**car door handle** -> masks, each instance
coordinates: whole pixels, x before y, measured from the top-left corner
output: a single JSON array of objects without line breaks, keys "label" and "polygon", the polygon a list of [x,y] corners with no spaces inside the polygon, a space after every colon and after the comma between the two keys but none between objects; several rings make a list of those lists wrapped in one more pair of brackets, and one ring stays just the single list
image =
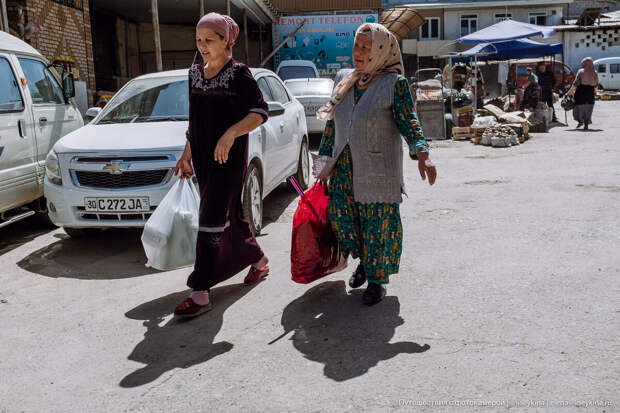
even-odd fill
[{"label": "car door handle", "polygon": [[19,119],[17,124],[20,137],[26,137],[26,124],[24,120],[23,119]]},{"label": "car door handle", "polygon": [[41,124],[47,123],[47,121],[48,121],[46,117],[43,117],[39,118],[40,125]]},{"label": "car door handle", "polygon": [[284,125],[285,126],[284,122],[280,122],[280,129],[283,133],[284,129]]}]

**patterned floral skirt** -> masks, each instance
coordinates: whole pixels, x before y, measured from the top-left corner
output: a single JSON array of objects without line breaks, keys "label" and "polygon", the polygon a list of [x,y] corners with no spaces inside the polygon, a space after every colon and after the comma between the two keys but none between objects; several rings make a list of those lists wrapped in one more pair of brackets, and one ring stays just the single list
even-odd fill
[{"label": "patterned floral skirt", "polygon": [[331,177],[328,187],[329,202],[328,207],[328,216],[334,232],[339,240],[341,249],[345,256],[351,255],[355,258],[360,258],[369,282],[385,284],[389,283],[389,276],[398,272],[400,259],[402,251],[402,226],[398,203],[373,203],[367,204],[356,202],[354,198],[353,188],[352,159],[348,144],[341,154],[336,165],[336,175]]}]

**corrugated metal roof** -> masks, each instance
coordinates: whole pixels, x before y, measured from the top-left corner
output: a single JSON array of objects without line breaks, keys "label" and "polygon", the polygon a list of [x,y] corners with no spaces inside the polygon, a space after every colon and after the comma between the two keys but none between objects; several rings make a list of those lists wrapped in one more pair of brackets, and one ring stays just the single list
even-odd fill
[{"label": "corrugated metal roof", "polygon": [[513,0],[509,1],[485,0],[480,1],[448,1],[411,3],[403,4],[403,6],[411,7],[419,10],[440,9],[460,9],[471,8],[494,7],[507,7],[526,6],[524,7],[551,5],[561,5],[573,3],[573,0]]}]

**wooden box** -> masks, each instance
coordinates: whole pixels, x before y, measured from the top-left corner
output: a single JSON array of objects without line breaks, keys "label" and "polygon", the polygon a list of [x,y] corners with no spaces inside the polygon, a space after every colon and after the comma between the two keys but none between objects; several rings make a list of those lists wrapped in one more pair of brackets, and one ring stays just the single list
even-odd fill
[{"label": "wooden box", "polygon": [[464,140],[469,139],[474,136],[473,135],[471,131],[471,128],[467,127],[453,127],[452,130],[452,139],[455,140]]}]

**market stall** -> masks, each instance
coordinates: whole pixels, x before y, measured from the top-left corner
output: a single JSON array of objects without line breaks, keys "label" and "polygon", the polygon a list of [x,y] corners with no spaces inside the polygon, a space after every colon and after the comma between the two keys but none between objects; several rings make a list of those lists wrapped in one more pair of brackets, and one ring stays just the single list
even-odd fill
[{"label": "market stall", "polygon": [[[457,42],[476,45],[465,52],[444,55],[437,58],[447,58],[451,69],[454,63],[466,63],[473,66],[473,85],[470,85],[473,96],[471,106],[455,104],[454,91],[450,94],[450,111],[455,119],[456,126],[453,130],[453,139],[464,139],[471,138],[473,142],[502,147],[518,144],[527,139],[529,131],[546,131],[551,114],[549,109],[545,103],[540,102],[531,110],[519,110],[519,100],[510,95],[484,102],[477,95],[479,91],[476,82],[479,78],[478,73],[478,62],[503,61],[514,59],[550,56],[562,53],[562,43],[544,44],[527,38],[539,35],[546,39],[554,34],[554,29],[547,27],[528,24],[511,20],[506,20],[458,39]],[[448,85],[453,85],[452,76],[453,70],[448,70]]]}]

